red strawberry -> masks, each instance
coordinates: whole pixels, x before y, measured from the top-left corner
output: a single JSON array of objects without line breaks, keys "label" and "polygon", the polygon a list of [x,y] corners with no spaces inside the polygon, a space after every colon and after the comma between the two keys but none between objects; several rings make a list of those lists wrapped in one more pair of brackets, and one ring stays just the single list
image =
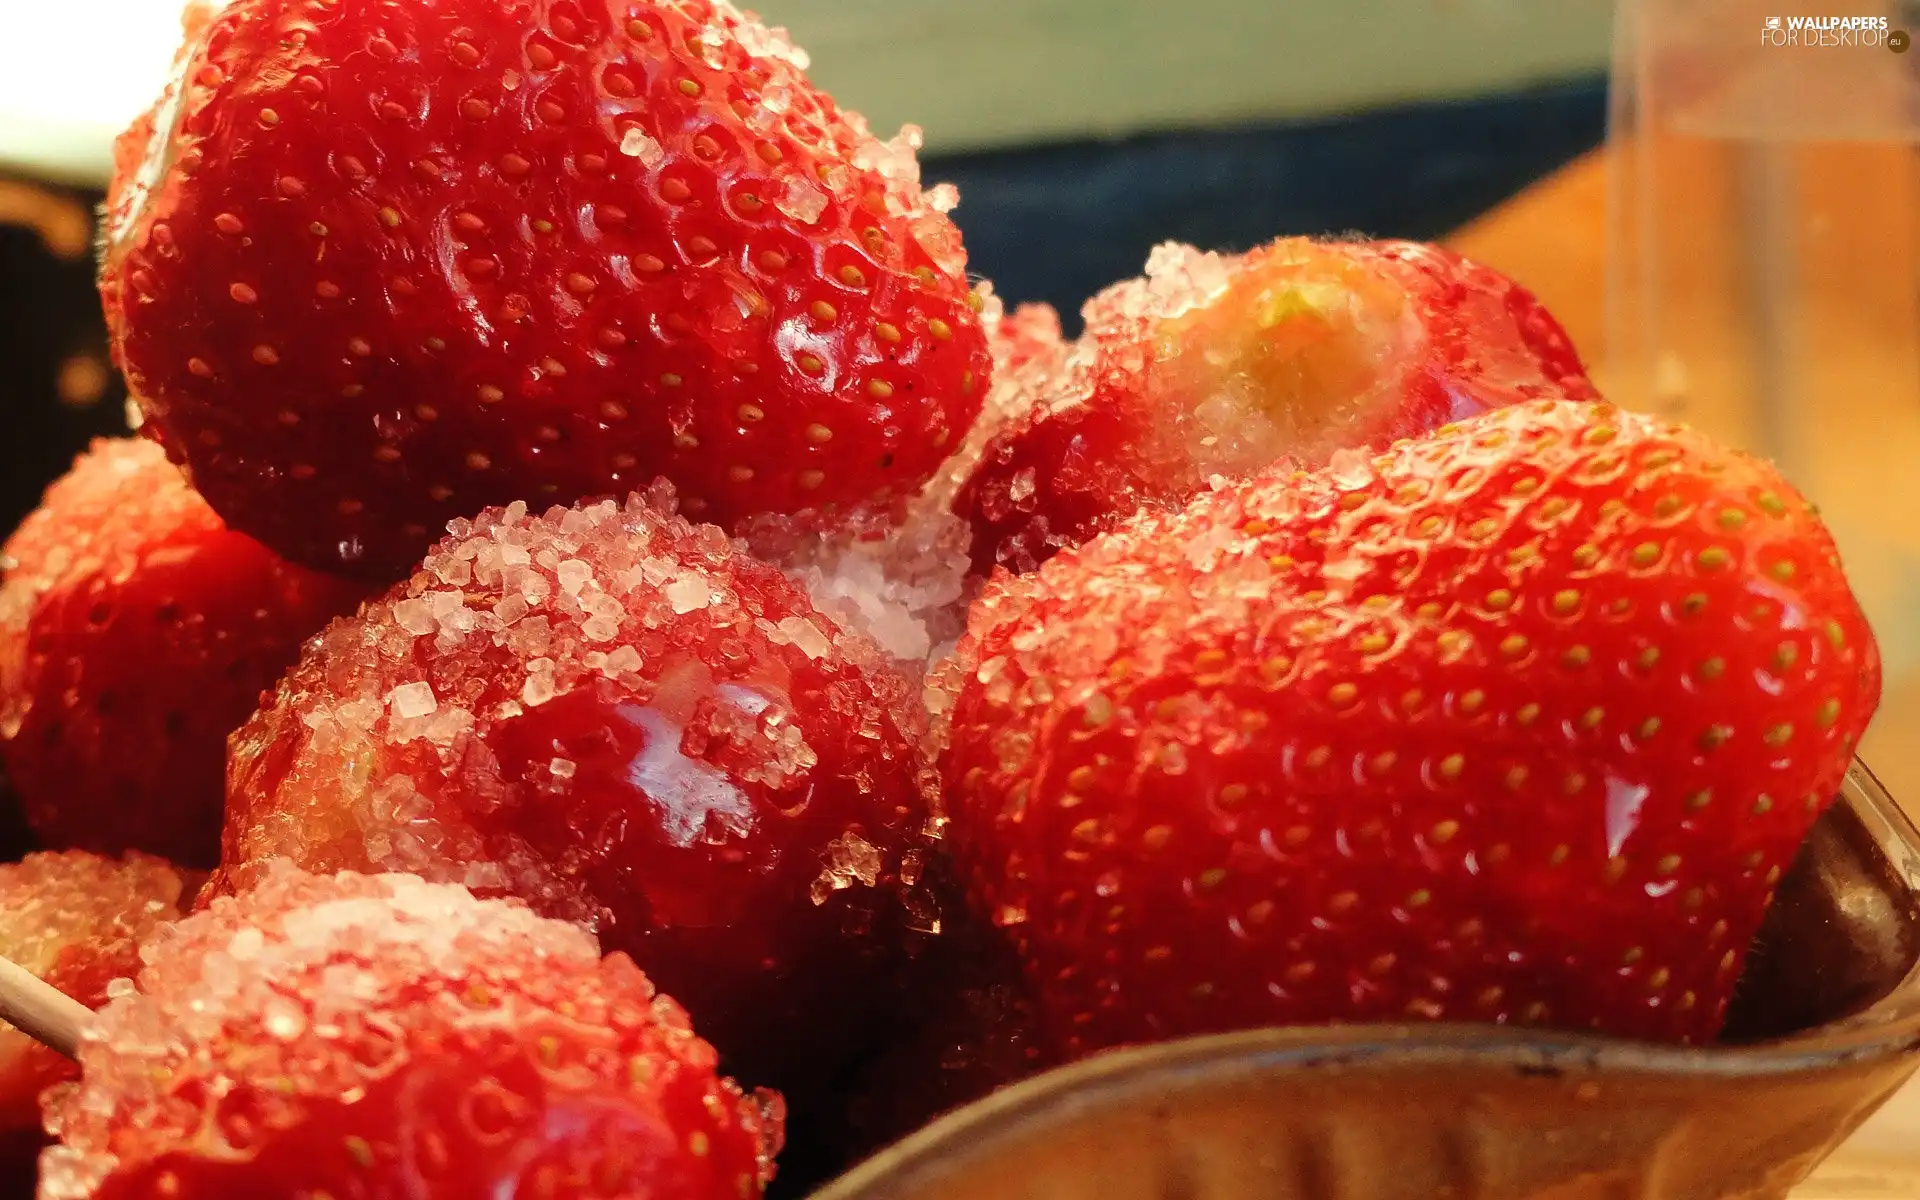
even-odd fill
[{"label": "red strawberry", "polygon": [[1449,420],[1532,398],[1596,398],[1566,334],[1533,296],[1503,276],[1436,247],[1402,242],[1324,243],[1289,237],[1239,257],[1223,257],[1172,244],[1156,250],[1145,277],[1115,285],[1086,305],[1087,332],[1062,369],[1037,374],[1021,411],[993,438],[955,506],[975,528],[974,559],[983,572],[998,563],[1020,572],[1116,523],[1145,503],[1182,503],[1218,476],[1239,477],[1284,459],[1312,468],[1341,448],[1374,446],[1430,431]]},{"label": "red strawberry", "polygon": [[64,1198],[366,1197],[447,1200],[484,1196],[738,1200],[761,1195],[780,1144],[781,1101],[771,1093],[750,1097],[715,1073],[715,1053],[688,1026],[685,1013],[620,954],[603,960],[590,935],[517,906],[404,876],[316,878],[282,866],[249,895],[186,919],[148,948],[135,993],[108,1004],[81,1049],[82,1084],[49,1100],[49,1122],[64,1144],[46,1155],[42,1196]]},{"label": "red strawberry", "polygon": [[[1073,355],[1076,345],[1063,339],[1059,312],[1046,304],[1026,304],[1007,314],[985,286],[988,345],[993,365],[993,381],[979,416],[958,449],[941,470],[940,475],[918,499],[918,504],[936,510],[948,522],[969,515],[955,499],[961,489],[971,486],[989,446],[1014,423],[1031,418],[1036,398],[1060,391],[1071,377],[1067,373],[1079,365]],[[915,514],[915,519],[926,522],[928,514]]]},{"label": "red strawberry", "polygon": [[[179,919],[182,902],[198,881],[160,860],[136,853],[114,860],[79,851],[32,853],[20,862],[0,866],[0,954],[92,1008],[104,1003],[109,982],[135,974],[140,965],[138,947],[163,923]],[[39,1130],[39,1094],[47,1085],[76,1074],[70,1062],[11,1028],[0,1028],[0,1131]]]},{"label": "red strawberry", "polygon": [[845,508],[907,494],[932,474],[979,407],[989,363],[947,190],[920,191],[912,131],[885,145],[805,79],[803,53],[723,0],[337,0],[234,0],[184,50],[177,85],[153,114],[151,137],[114,184],[102,289],[117,352],[160,438],[221,514],[291,558],[392,579],[420,556],[447,519],[516,499],[561,503],[632,490],[663,474],[677,482],[688,510],[726,525],[758,512]]},{"label": "red strawberry", "polygon": [[283,856],[308,869],[400,870],[525,898],[547,914],[593,923],[610,949],[625,950],[687,1007],[739,1076],[784,1087],[832,1084],[826,1074],[877,1037],[896,1006],[890,981],[920,926],[932,921],[916,882],[927,849],[932,772],[922,756],[919,696],[866,643],[840,633],[782,573],[737,551],[716,527],[691,525],[637,497],[529,517],[521,504],[461,522],[409,580],[315,640],[270,701],[233,739],[221,888],[244,886],[264,861]]},{"label": "red strawberry", "polygon": [[31,824],[47,845],[115,852],[132,846],[195,865],[211,865],[218,856],[226,736],[248,716],[309,635],[362,597],[365,587],[290,565],[251,538],[229,529],[154,446],[139,440],[96,441],[4,546],[9,569],[0,591],[0,753]]},{"label": "red strawberry", "polygon": [[1595,404],[1545,402],[1508,409],[1314,473],[1228,488],[1174,514],[1151,513],[1024,578],[1002,578],[975,607],[944,765],[956,852],[969,872],[972,901],[1016,938],[1052,1033],[1070,1054],[1119,1043],[1254,1025],[1416,1018],[1536,1023],[1684,1042],[1712,1039],[1775,883],[1836,788],[1879,697],[1878,653],[1825,530],[1775,470],[1687,430]]}]

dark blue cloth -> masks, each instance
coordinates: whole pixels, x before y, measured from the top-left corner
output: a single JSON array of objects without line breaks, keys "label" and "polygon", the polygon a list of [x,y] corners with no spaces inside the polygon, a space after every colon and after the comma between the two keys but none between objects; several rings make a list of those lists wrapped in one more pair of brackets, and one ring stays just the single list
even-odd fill
[{"label": "dark blue cloth", "polygon": [[1358,233],[1432,240],[1601,142],[1605,124],[1605,80],[1593,79],[1483,99],[1401,107],[1334,119],[1234,131],[1184,133],[930,159],[924,166],[927,181],[951,180],[961,188],[962,203],[955,216],[964,231],[973,272],[991,279],[1007,301],[1046,300],[1060,309],[1071,326],[1082,300],[1116,279],[1138,274],[1152,245],[1173,238],[1211,249],[1245,249],[1282,234]]}]

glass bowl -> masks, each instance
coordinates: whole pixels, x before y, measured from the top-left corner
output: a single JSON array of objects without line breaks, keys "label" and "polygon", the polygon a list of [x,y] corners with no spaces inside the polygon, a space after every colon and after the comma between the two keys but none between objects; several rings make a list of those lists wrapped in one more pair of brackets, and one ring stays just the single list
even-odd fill
[{"label": "glass bowl", "polygon": [[1688,1048],[1502,1026],[1424,1025],[1260,1029],[1112,1052],[1045,1074],[944,1117],[817,1192],[813,1200],[1549,1200],[1763,1200],[1783,1196],[1920,1067],[1920,835],[1867,769],[1858,763],[1777,893],[1719,1046]]}]

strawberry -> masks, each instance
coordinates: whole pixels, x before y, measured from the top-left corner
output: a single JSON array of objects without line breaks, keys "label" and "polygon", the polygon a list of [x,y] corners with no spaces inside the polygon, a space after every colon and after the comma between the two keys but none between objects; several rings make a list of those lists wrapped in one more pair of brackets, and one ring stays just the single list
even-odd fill
[{"label": "strawberry", "polygon": [[1251,1025],[1413,1019],[1536,1023],[1689,1043],[1713,1039],[1772,890],[1837,787],[1880,695],[1878,652],[1825,529],[1777,471],[1685,429],[1591,403],[1540,402],[1493,412],[1369,458],[1349,453],[1322,470],[1228,487],[1172,514],[1152,512],[1025,577],[1002,577],[977,604],[955,669],[944,776],[971,902],[1008,930],[1037,989],[1049,1032],[1064,1052]]},{"label": "strawberry", "polygon": [[284,865],[266,874],[258,890],[183,920],[146,949],[137,991],[110,1002],[81,1046],[82,1084],[49,1097],[49,1123],[63,1143],[46,1155],[42,1196],[66,1198],[358,1197],[451,1200],[482,1196],[611,1197],[736,1200],[761,1195],[781,1140],[781,1100],[770,1092],[752,1096],[716,1074],[714,1050],[693,1033],[682,1010],[620,954],[603,959],[590,934],[519,907],[403,875],[312,877]]},{"label": "strawberry", "polygon": [[843,510],[905,495],[930,476],[978,409],[990,365],[947,189],[920,190],[912,129],[885,145],[804,77],[804,53],[722,0],[337,0],[234,0],[181,53],[176,88],[132,131],[110,199],[101,290],[117,356],[141,397],[151,430],[228,521],[295,560],[392,580],[421,555],[447,520],[520,498],[550,504],[631,491],[664,474],[677,483],[688,511],[727,525],[757,513]]},{"label": "strawberry", "polygon": [[995,433],[956,501],[956,511],[973,523],[975,567],[1028,570],[1054,552],[1110,527],[1144,504],[1184,502],[1218,476],[1240,477],[1284,459],[1312,468],[1341,448],[1377,446],[1476,412],[1538,397],[1597,398],[1565,333],[1532,295],[1500,274],[1436,247],[1402,242],[1330,243],[1288,237],[1244,255],[1228,258],[1169,243],[1155,251],[1144,278],[1122,282],[1097,296],[1085,307],[1086,333],[1064,362],[1049,370],[1026,366],[1025,405]]},{"label": "strawberry", "polygon": [[[1015,422],[1031,418],[1036,398],[1058,390],[1072,368],[1084,366],[1075,360],[1076,343],[1064,340],[1059,313],[1048,304],[1026,304],[1007,314],[988,286],[982,286],[987,299],[986,317],[988,345],[993,365],[992,382],[976,422],[933,482],[918,499],[918,505],[937,510],[946,521],[967,515],[963,504],[955,500],[962,489],[973,487],[987,449]],[[931,514],[914,514],[922,522]]]},{"label": "strawberry", "polygon": [[784,1089],[823,1086],[884,1029],[916,930],[936,920],[918,881],[934,816],[919,697],[869,643],[838,631],[781,572],[738,551],[716,527],[691,525],[655,494],[530,515],[518,504],[457,523],[413,577],[313,641],[270,700],[233,738],[223,867],[210,892],[242,889],[274,857],[314,870],[401,870],[526,899],[547,915],[587,922],[684,1004],[739,1077]]},{"label": "strawberry", "polygon": [[[176,920],[199,880],[158,859],[132,852],[117,861],[80,851],[34,853],[19,862],[0,865],[0,954],[91,1008],[106,1002],[108,983],[137,972],[140,946],[161,924]],[[0,1029],[0,1132],[39,1131],[39,1094],[50,1084],[75,1075],[71,1063],[11,1027]]]},{"label": "strawberry", "polygon": [[136,847],[191,865],[213,865],[219,848],[226,736],[245,719],[309,636],[364,595],[363,586],[294,566],[225,524],[151,443],[126,439],[93,443],[4,546],[9,572],[0,588],[0,754],[29,821],[45,844],[114,853]]},{"label": "strawberry", "polygon": [[[1002,314],[989,332],[989,345],[995,359],[996,380],[1007,375],[1029,376],[1034,373],[1057,369],[1070,344],[1064,341],[1059,313],[1050,306],[1043,304],[1022,304],[1011,313]],[[1028,387],[1038,387],[1039,380],[1028,381]]]}]

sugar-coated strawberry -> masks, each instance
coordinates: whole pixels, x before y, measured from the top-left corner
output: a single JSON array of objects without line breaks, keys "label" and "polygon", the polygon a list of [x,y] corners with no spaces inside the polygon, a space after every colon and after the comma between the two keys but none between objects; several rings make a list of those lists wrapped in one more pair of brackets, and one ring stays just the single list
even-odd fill
[{"label": "sugar-coated strawberry", "polygon": [[62,1142],[43,1157],[40,1200],[272,1197],[461,1200],[477,1197],[647,1197],[659,1200],[737,1200],[762,1194],[781,1140],[781,1100],[770,1092],[751,1096],[716,1073],[716,1054],[689,1026],[685,1012],[620,954],[603,959],[590,934],[507,901],[479,901],[463,889],[398,875],[315,877],[282,865],[265,874],[258,889],[181,921],[147,947],[137,991],[109,1003],[81,1043],[82,1082],[48,1098],[48,1124]]},{"label": "sugar-coated strawberry", "polygon": [[[1022,304],[1011,313],[1000,314],[993,328],[989,329],[989,347],[994,357],[996,380],[1005,375],[1024,375],[1057,368],[1070,346],[1064,339],[1059,313],[1050,306],[1043,304]],[[1031,386],[1038,386],[1038,380],[1029,380]]]},{"label": "sugar-coated strawberry", "polygon": [[1560,327],[1530,293],[1500,274],[1435,246],[1403,242],[1325,243],[1295,237],[1235,257],[1169,244],[1154,251],[1145,277],[1117,284],[1087,303],[1085,334],[1060,366],[1020,381],[1025,406],[995,432],[955,505],[975,526],[974,559],[983,572],[997,563],[1020,572],[1114,524],[1146,503],[1182,503],[1219,475],[1235,479],[1284,459],[1310,469],[1339,449],[1378,446],[1477,412],[1535,398],[1595,399],[1576,353]]},{"label": "sugar-coated strawberry", "polygon": [[[117,860],[81,851],[35,852],[19,862],[0,865],[0,954],[91,1008],[106,1002],[109,982],[135,974],[139,966],[138,947],[163,924],[177,919],[199,879],[158,859],[132,852]],[[47,1085],[76,1075],[71,1063],[13,1028],[0,1026],[0,1131],[39,1131],[39,1094]]]},{"label": "sugar-coated strawberry", "polygon": [[310,869],[398,869],[525,898],[546,914],[592,923],[609,949],[624,950],[684,1005],[742,1079],[789,1088],[828,1084],[826,1073],[881,1032],[895,1007],[889,973],[934,914],[916,884],[928,842],[933,771],[923,758],[919,697],[871,645],[837,630],[781,572],[737,551],[717,527],[693,525],[644,495],[530,516],[520,504],[460,522],[410,579],[316,639],[270,700],[233,738],[221,890],[245,885],[260,863],[279,855]]},{"label": "sugar-coated strawberry", "polygon": [[295,657],[302,641],[359,600],[365,587],[295,566],[225,524],[151,443],[127,439],[95,442],[5,544],[6,576],[0,587],[0,754],[29,821],[46,845],[108,852],[137,847],[191,865],[212,865],[218,854],[226,739]]},{"label": "sugar-coated strawberry", "polygon": [[160,439],[227,520],[297,561],[395,579],[425,551],[448,519],[521,498],[542,504],[630,492],[662,474],[676,481],[689,512],[728,526],[755,513],[841,510],[907,495],[932,474],[979,408],[990,364],[947,188],[920,189],[914,130],[887,144],[805,78],[805,54],[724,0],[233,0],[183,50],[174,87],[140,126],[110,196],[102,292],[116,351]]},{"label": "sugar-coated strawberry", "polygon": [[1066,1052],[1232,1027],[1345,1020],[1444,1019],[1535,1023],[1694,1043],[1713,1039],[1774,885],[1837,787],[1880,694],[1878,652],[1828,537],[1809,507],[1773,469],[1688,430],[1592,403],[1540,402],[1493,412],[1370,457],[1345,454],[1324,470],[1227,487],[1169,515],[1153,511],[1024,577],[1003,577],[976,605],[961,660],[944,767],[954,844],[976,905],[1016,939],[1052,1035]]},{"label": "sugar-coated strawberry", "polygon": [[[1046,304],[1023,304],[1008,314],[988,285],[982,285],[989,354],[993,363],[992,382],[977,418],[951,457],[918,500],[921,505],[936,505],[949,516],[970,517],[967,504],[955,502],[962,489],[979,486],[972,482],[982,468],[983,456],[1016,423],[1032,419],[1037,398],[1062,391],[1076,366],[1077,343],[1065,341],[1058,311]],[[927,514],[916,514],[912,519],[927,520]]]}]

